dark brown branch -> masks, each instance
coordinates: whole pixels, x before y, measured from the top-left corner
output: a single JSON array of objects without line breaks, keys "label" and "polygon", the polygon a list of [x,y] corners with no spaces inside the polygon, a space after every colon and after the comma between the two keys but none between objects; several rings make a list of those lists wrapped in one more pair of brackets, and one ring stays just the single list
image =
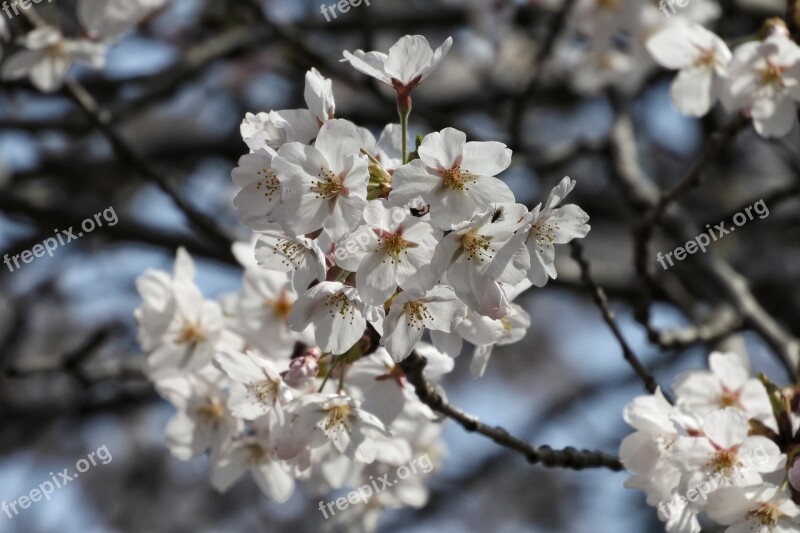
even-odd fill
[{"label": "dark brown branch", "polygon": [[[590,264],[583,254],[583,246],[577,241],[571,241],[572,258],[580,265],[583,281],[601,312],[604,319],[621,347],[624,358],[633,369],[646,388],[651,394],[656,392],[658,385],[656,381],[629,345],[617,323],[614,314],[609,307],[608,300],[602,288],[598,286],[592,277]],[[662,391],[668,399],[669,397],[667,391]]]},{"label": "dark brown branch", "polygon": [[548,467],[560,467],[578,470],[589,468],[606,468],[616,471],[622,470],[623,466],[618,458],[598,451],[580,450],[570,447],[560,450],[554,450],[547,446],[536,447],[510,434],[501,427],[492,427],[483,423],[477,418],[448,403],[425,378],[424,371],[427,361],[415,351],[400,364],[409,382],[415,387],[416,393],[420,400],[435,411],[455,421],[467,431],[478,433],[489,438],[497,444],[521,454],[532,464],[541,464]]},{"label": "dark brown branch", "polygon": [[195,228],[206,236],[220,250],[229,249],[233,241],[217,224],[214,219],[198,210],[183,198],[177,189],[168,178],[157,171],[145,160],[138,156],[135,152],[117,132],[111,124],[111,115],[101,110],[88,92],[79,84],[72,80],[68,80],[66,85],[68,93],[110,143],[118,157],[124,162],[130,165],[144,177],[157,185],[167,194]]}]

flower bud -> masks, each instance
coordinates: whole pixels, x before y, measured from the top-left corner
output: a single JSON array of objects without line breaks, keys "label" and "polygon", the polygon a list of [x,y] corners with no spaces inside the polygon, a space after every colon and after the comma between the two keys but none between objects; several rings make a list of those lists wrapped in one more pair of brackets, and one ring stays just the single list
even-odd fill
[{"label": "flower bud", "polygon": [[291,361],[289,368],[284,377],[284,381],[290,386],[297,389],[313,388],[315,379],[318,373],[319,368],[318,361],[322,354],[321,350],[317,347],[310,347],[300,356]]}]

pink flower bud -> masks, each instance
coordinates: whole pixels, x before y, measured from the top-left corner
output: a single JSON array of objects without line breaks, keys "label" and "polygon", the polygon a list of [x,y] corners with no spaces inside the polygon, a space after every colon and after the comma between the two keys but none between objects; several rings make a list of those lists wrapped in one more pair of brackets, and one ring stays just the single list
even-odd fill
[{"label": "pink flower bud", "polygon": [[313,386],[319,368],[318,361],[322,354],[321,350],[317,347],[309,347],[301,356],[296,358],[291,361],[289,369],[284,376],[284,380],[289,386],[299,389],[303,389]]}]

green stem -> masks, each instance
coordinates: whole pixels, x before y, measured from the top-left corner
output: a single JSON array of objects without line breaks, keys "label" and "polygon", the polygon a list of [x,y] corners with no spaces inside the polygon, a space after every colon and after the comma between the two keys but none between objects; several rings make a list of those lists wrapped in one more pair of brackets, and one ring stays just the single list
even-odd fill
[{"label": "green stem", "polygon": [[331,366],[328,371],[317,393],[321,393],[326,385],[340,359],[336,359],[333,355],[332,358]]}]

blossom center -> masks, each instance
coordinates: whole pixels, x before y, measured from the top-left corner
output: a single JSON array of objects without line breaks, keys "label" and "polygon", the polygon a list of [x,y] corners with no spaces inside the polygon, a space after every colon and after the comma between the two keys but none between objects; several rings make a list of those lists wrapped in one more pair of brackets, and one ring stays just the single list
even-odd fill
[{"label": "blossom center", "polygon": [[354,302],[349,299],[343,292],[340,291],[328,296],[325,305],[330,308],[330,313],[333,317],[338,313],[343,319],[349,312],[351,315],[351,322],[352,324],[355,307]]},{"label": "blossom center", "polygon": [[269,169],[263,168],[255,172],[260,177],[256,184],[256,189],[263,192],[268,201],[271,201],[279,189],[280,184],[275,173]]},{"label": "blossom center", "polygon": [[776,65],[768,61],[766,67],[762,71],[762,81],[763,85],[776,85],[783,86],[783,74],[784,68]]},{"label": "blossom center", "polygon": [[721,408],[728,407],[733,407],[740,408],[742,407],[740,402],[739,393],[731,391],[725,388],[720,396],[718,404]]},{"label": "blossom center", "polygon": [[280,297],[276,300],[266,300],[265,305],[272,308],[275,316],[280,319],[287,319],[293,307],[293,304],[288,297],[286,291],[282,291]]},{"label": "blossom center", "polygon": [[293,240],[287,239],[280,239],[275,246],[274,254],[281,253],[285,256],[281,259],[281,263],[286,267],[290,267],[296,270],[302,263],[303,256],[306,248],[301,244]]},{"label": "blossom center", "polygon": [[379,244],[380,248],[384,250],[396,259],[403,253],[407,255],[407,249],[417,246],[415,244],[405,240],[400,233],[385,233],[380,236]]},{"label": "blossom center", "polygon": [[770,531],[777,525],[778,520],[783,514],[777,506],[771,503],[762,503],[758,508],[750,512],[749,516],[756,518],[763,525],[768,527]]},{"label": "blossom center", "polygon": [[262,465],[269,462],[269,455],[266,449],[261,446],[257,444],[251,444],[247,446],[248,456],[248,463],[252,466],[257,466]]},{"label": "blossom center", "polygon": [[335,406],[329,409],[327,417],[324,424],[323,429],[327,432],[349,431],[347,422],[350,415],[350,407],[347,405],[343,405],[339,406]]},{"label": "blossom center", "polygon": [[713,461],[714,466],[716,471],[721,472],[728,476],[733,470],[741,465],[741,464],[738,458],[738,447],[734,447],[732,448],[724,449],[717,451]]},{"label": "blossom center", "polygon": [[444,187],[454,190],[463,191],[469,190],[468,186],[467,186],[470,181],[474,181],[473,175],[466,171],[462,171],[460,166],[456,166],[450,169],[441,170],[441,175]]},{"label": "blossom center", "polygon": [[191,323],[187,323],[181,331],[177,339],[177,344],[197,344],[206,340],[208,340],[203,330],[199,325]]},{"label": "blossom center", "polygon": [[264,404],[274,404],[277,398],[278,387],[276,382],[269,380],[259,382],[248,385],[248,387],[255,396],[258,402]]},{"label": "blossom center", "polygon": [[320,168],[318,175],[319,179],[313,182],[310,190],[316,194],[316,198],[320,199],[330,200],[334,198],[344,190],[344,186],[341,180],[331,171]]},{"label": "blossom center", "polygon": [[467,233],[461,237],[461,243],[463,248],[468,254],[467,260],[477,259],[479,262],[483,262],[488,259],[491,260],[495,251],[491,246],[488,239],[481,235],[471,233]]},{"label": "blossom center", "polygon": [[219,422],[223,417],[224,411],[223,407],[219,401],[215,399],[208,399],[205,403],[196,409],[197,416],[208,425],[213,425]]},{"label": "blossom center", "polygon": [[405,302],[403,309],[407,317],[407,322],[410,327],[420,330],[424,329],[424,323],[426,319],[431,319],[433,318],[424,302],[419,300]]},{"label": "blossom center", "polygon": [[716,65],[717,61],[715,52],[711,49],[700,48],[700,53],[692,66],[699,67],[710,67]]}]

